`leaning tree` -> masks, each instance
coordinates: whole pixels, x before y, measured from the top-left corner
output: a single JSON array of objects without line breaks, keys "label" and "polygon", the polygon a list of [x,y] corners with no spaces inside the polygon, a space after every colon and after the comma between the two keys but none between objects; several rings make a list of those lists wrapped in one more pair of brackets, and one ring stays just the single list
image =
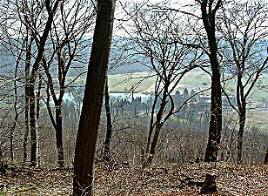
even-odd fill
[{"label": "leaning tree", "polygon": [[92,47],[86,82],[83,104],[79,124],[76,146],[75,152],[74,165],[73,191],[73,195],[77,196],[84,195],[93,195],[94,164],[94,160],[97,137],[103,99],[103,95],[105,83],[106,71],[107,73],[109,55],[112,37],[115,6],[115,0],[98,0],[96,9],[97,13],[96,25],[94,31]]}]

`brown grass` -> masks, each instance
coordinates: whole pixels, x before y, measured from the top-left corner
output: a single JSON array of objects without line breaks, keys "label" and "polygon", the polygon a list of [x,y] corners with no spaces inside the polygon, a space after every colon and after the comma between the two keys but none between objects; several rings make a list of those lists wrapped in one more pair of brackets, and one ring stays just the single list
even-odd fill
[{"label": "brown grass", "polygon": [[[113,170],[109,169],[103,164],[98,164],[96,168],[95,185],[95,195],[100,196],[108,195],[119,196],[133,195],[134,196],[153,196],[162,195],[166,196],[185,195],[199,195],[200,187],[194,186],[194,182],[202,182],[207,173],[213,173],[217,176],[216,180],[218,188],[218,193],[213,195],[250,195],[255,196],[267,195],[268,185],[268,166],[254,165],[256,166],[238,166],[229,164],[222,162],[214,164],[201,163],[178,165],[174,164],[167,167],[155,167],[143,170],[139,168],[127,168],[119,165]],[[36,170],[24,169],[18,169],[15,175],[9,172],[7,176],[1,176],[0,183],[8,186],[8,195],[53,195],[57,196],[64,195],[70,195],[72,190],[72,171],[63,170],[41,169]]]}]

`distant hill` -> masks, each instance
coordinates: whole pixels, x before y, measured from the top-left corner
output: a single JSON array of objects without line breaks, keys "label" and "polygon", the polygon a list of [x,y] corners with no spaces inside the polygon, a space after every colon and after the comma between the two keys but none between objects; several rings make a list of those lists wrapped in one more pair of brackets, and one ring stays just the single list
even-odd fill
[{"label": "distant hill", "polygon": [[[122,74],[140,72],[148,72],[151,66],[149,60],[144,57],[131,55],[136,52],[133,50],[134,46],[133,42],[124,37],[120,37],[116,36],[113,40],[110,58],[110,61],[108,73],[111,74]],[[87,70],[92,41],[91,37],[82,41],[83,45],[79,50],[79,58],[81,59],[76,59],[72,64],[72,68],[69,72],[68,76],[75,76],[78,74]],[[10,54],[12,53],[0,46],[0,74],[7,73],[14,71],[16,58]],[[256,51],[260,51],[258,56],[266,56],[267,54],[266,48],[268,44],[268,40],[263,40],[257,44]],[[20,66],[23,71],[24,65],[23,62]]]}]

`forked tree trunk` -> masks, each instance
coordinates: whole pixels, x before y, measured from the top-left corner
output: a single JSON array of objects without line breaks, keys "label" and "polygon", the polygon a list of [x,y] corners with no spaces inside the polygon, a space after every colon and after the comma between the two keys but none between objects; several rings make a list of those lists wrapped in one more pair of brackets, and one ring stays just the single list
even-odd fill
[{"label": "forked tree trunk", "polygon": [[61,93],[59,99],[55,99],[56,95],[54,90],[52,90],[52,95],[55,106],[55,118],[51,109],[50,102],[50,89],[49,84],[48,82],[47,91],[47,96],[46,105],[49,116],[55,131],[56,135],[56,139],[57,157],[57,163],[60,168],[63,168],[64,166],[64,156],[63,137],[63,125],[62,106],[62,101],[63,103],[62,97],[63,97]]},{"label": "forked tree trunk", "polygon": [[[166,85],[164,89],[163,96],[163,97],[161,100],[159,111],[157,112],[155,124],[154,133],[152,140],[149,138],[146,140],[150,143],[147,143],[147,150],[150,149],[149,151],[146,151],[147,155],[148,156],[146,161],[144,162],[142,167],[144,168],[149,166],[152,164],[153,158],[154,158],[158,140],[159,138],[160,132],[163,125],[162,120],[165,108],[167,104],[168,90],[169,85]],[[149,133],[149,137],[153,136],[151,132],[151,136]],[[150,121],[150,123],[153,123],[153,121]],[[152,124],[150,126],[152,129]]]},{"label": "forked tree trunk", "polygon": [[153,123],[154,125],[154,118],[156,105],[158,98],[158,96],[155,96],[154,101],[152,105],[150,116],[149,128],[148,133],[146,148],[146,154],[148,154],[150,150],[151,143],[151,139],[153,132],[154,128]]},{"label": "forked tree trunk", "polygon": [[160,132],[162,126],[160,122],[157,122],[156,124],[155,131],[152,142],[150,149],[149,154],[145,163],[143,163],[143,168],[145,168],[151,165],[154,157],[155,155],[156,148]]},{"label": "forked tree trunk", "polygon": [[31,74],[29,76],[29,84],[27,88],[28,88],[29,92],[29,100],[30,104],[29,108],[30,112],[30,123],[31,145],[31,165],[36,167],[37,163],[37,148],[36,117],[36,113],[35,86],[36,78],[38,75],[39,67],[42,60],[45,49],[46,42],[50,33],[52,24],[54,20],[54,16],[58,8],[58,6],[60,2],[60,0],[58,0],[54,1],[54,5],[52,7],[52,2],[48,0],[49,1],[45,1],[47,12],[48,10],[48,16],[43,33],[39,40],[34,40],[39,43],[38,44],[38,51],[36,56],[35,61],[32,66]]},{"label": "forked tree trunk", "polygon": [[111,113],[110,102],[110,98],[108,84],[108,78],[106,75],[105,92],[105,102],[106,120],[106,135],[104,143],[103,155],[103,159],[106,161],[110,161],[111,160],[111,156],[110,147],[112,136],[112,126]]},{"label": "forked tree trunk", "polygon": [[102,104],[106,73],[107,71],[109,55],[112,37],[115,4],[115,0],[98,0],[97,11],[97,18],[94,33],[90,61],[88,68],[83,104],[79,124],[76,146],[75,152],[74,167],[73,190],[73,195],[78,196],[85,195],[89,196],[93,195],[94,164],[94,160],[97,136]]}]

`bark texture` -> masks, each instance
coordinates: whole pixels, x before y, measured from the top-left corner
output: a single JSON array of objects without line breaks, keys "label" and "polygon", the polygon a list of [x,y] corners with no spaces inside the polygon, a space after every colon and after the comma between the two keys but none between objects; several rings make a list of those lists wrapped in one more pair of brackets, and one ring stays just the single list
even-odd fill
[{"label": "bark texture", "polygon": [[266,153],[264,161],[264,164],[268,164],[268,146],[266,152]]},{"label": "bark texture", "polygon": [[222,100],[221,83],[221,79],[220,66],[217,55],[218,51],[218,48],[216,36],[216,26],[215,22],[216,18],[216,14],[221,5],[221,0],[205,0],[200,2],[201,4],[202,19],[206,32],[208,40],[209,54],[209,58],[211,66],[211,105],[210,112],[211,112],[209,128],[209,135],[208,142],[205,155],[205,161],[209,162],[217,160],[218,148],[218,144],[220,144],[222,127]]},{"label": "bark texture", "polygon": [[102,104],[106,73],[107,71],[109,55],[112,37],[113,24],[115,4],[115,0],[98,0],[96,25],[94,32],[92,50],[88,70],[85,89],[84,99],[80,118],[75,152],[74,167],[73,192],[73,196],[89,195],[93,195],[94,162],[95,148]]}]

